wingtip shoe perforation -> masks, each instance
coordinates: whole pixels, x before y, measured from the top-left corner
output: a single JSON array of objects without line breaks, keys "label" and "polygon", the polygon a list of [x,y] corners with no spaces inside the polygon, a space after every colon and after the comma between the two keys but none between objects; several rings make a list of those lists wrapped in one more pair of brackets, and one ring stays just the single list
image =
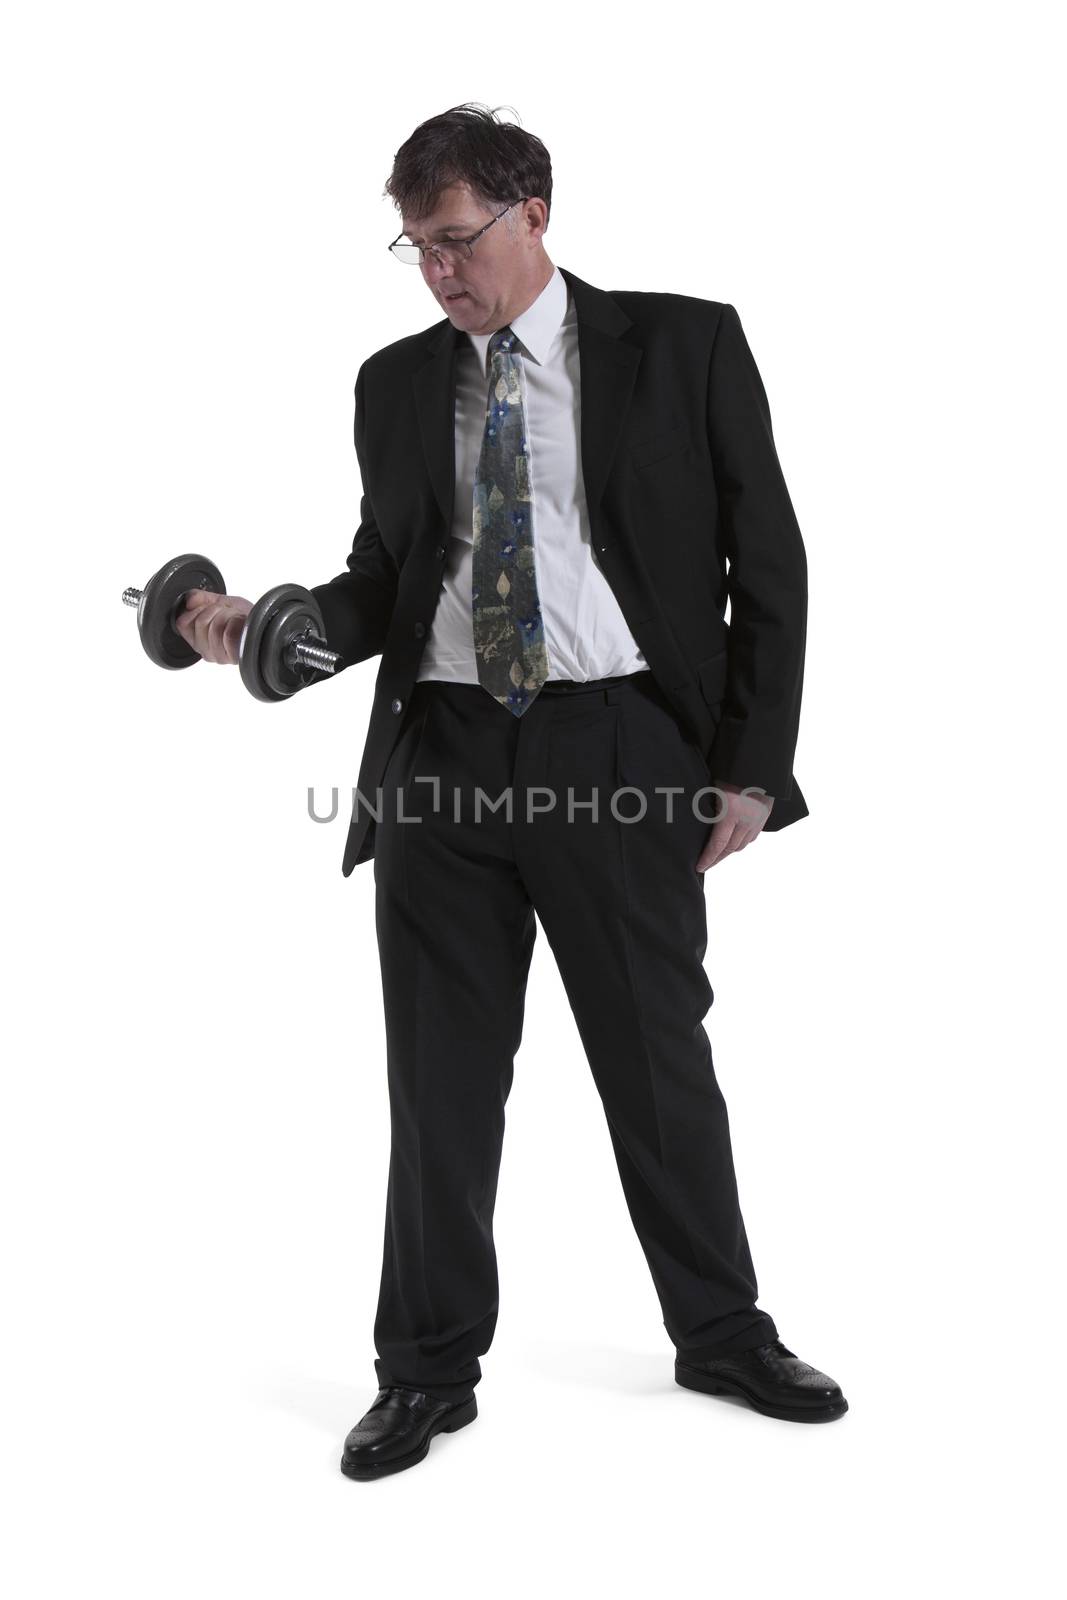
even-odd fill
[{"label": "wingtip shoe perforation", "polygon": [[679,1354],[675,1362],[675,1381],[682,1386],[699,1392],[739,1397],[762,1414],[788,1421],[814,1422],[834,1420],[848,1411],[848,1404],[838,1384],[826,1374],[799,1358],[778,1339],[751,1349],[700,1360]]},{"label": "wingtip shoe perforation", "polygon": [[476,1396],[454,1403],[442,1400],[419,1390],[396,1385],[381,1388],[363,1417],[349,1432],[346,1438],[341,1463],[341,1471],[350,1478],[367,1481],[404,1470],[423,1460],[428,1452],[431,1439],[439,1432],[455,1432],[476,1419],[478,1412]]}]

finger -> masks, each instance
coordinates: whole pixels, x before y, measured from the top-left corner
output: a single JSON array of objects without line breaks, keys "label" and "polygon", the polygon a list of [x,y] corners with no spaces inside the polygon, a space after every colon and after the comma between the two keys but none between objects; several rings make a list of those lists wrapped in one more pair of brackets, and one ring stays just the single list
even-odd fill
[{"label": "finger", "polygon": [[205,627],[207,646],[206,658],[216,664],[224,664],[227,659],[225,644],[225,632],[233,617],[233,611],[226,605],[220,605],[212,613]]},{"label": "finger", "polygon": [[224,634],[223,643],[226,661],[230,664],[238,664],[240,657],[240,644],[247,618],[241,614],[236,614],[228,620]]},{"label": "finger", "polygon": [[746,842],[750,843],[761,835],[764,829],[769,816],[769,810],[761,810],[760,814],[753,819],[746,831],[748,836]]},{"label": "finger", "polygon": [[717,826],[719,836],[717,841],[713,839],[713,847],[716,857],[716,861],[722,860],[732,852],[734,839],[736,831],[736,823],[733,818],[726,816]]},{"label": "finger", "polygon": [[698,870],[705,870],[715,865],[728,851],[728,842],[733,830],[733,823],[724,818],[715,824],[700,859],[705,865]]},{"label": "finger", "polygon": [[205,658],[217,664],[225,663],[230,659],[227,650],[227,633],[236,619],[240,619],[243,627],[243,616],[236,609],[229,597],[224,597],[217,605],[209,609],[205,608],[198,620],[204,644]]},{"label": "finger", "polygon": [[210,613],[205,605],[199,604],[178,613],[174,625],[179,635],[194,649],[201,653],[205,637],[204,628]]},{"label": "finger", "polygon": [[743,842],[746,836],[746,828],[741,820],[734,818],[733,826],[724,848],[723,856],[733,854],[743,847]]},{"label": "finger", "polygon": [[211,648],[210,633],[211,620],[218,614],[218,602],[197,606],[190,611],[183,613],[178,620],[179,630],[195,650],[205,659],[210,659]]},{"label": "finger", "polygon": [[[184,609],[177,614],[176,627],[184,620],[187,624],[191,625],[206,607],[216,604],[223,597],[206,590],[196,589],[187,592],[183,599]],[[179,628],[185,638],[184,631]]]}]

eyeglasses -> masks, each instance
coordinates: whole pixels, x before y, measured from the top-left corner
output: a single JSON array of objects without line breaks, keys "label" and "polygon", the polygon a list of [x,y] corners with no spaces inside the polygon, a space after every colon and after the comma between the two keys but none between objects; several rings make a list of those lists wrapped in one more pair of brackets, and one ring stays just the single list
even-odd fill
[{"label": "eyeglasses", "polygon": [[445,241],[438,244],[425,246],[400,242],[401,236],[388,247],[397,259],[406,264],[420,264],[427,254],[433,254],[441,265],[453,265],[469,259],[473,252],[473,246],[491,226],[516,205],[521,204],[529,197],[524,197],[511,203],[495,216],[478,232],[466,239]]}]

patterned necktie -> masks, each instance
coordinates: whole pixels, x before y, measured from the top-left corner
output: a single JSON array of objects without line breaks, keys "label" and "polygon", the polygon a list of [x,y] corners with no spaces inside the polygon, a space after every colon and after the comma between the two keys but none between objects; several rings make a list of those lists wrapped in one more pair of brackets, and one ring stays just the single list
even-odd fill
[{"label": "patterned necktie", "polygon": [[529,707],[548,675],[548,658],[536,581],[531,494],[521,355],[513,350],[516,337],[509,326],[495,332],[489,343],[490,373],[484,434],[474,482],[472,585],[473,636],[479,683],[518,718]]}]

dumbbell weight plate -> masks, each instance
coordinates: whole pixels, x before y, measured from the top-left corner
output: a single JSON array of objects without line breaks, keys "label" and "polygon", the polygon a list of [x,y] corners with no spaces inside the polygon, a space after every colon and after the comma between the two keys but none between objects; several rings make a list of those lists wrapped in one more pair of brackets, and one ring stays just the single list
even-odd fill
[{"label": "dumbbell weight plate", "polygon": [[226,594],[225,583],[217,567],[204,556],[187,553],[168,562],[150,579],[138,603],[137,618],[141,642],[150,659],[157,665],[169,669],[178,669],[190,666],[201,660],[200,655],[186,643],[174,626],[176,617],[183,607],[185,594],[199,587],[221,594]]},{"label": "dumbbell weight plate", "polygon": [[290,643],[309,630],[321,642],[325,632],[321,610],[311,591],[294,584],[282,584],[268,591],[254,606],[247,619],[240,646],[240,671],[245,686],[257,699],[273,702],[284,699],[313,682],[318,675],[313,668],[289,663]]}]

